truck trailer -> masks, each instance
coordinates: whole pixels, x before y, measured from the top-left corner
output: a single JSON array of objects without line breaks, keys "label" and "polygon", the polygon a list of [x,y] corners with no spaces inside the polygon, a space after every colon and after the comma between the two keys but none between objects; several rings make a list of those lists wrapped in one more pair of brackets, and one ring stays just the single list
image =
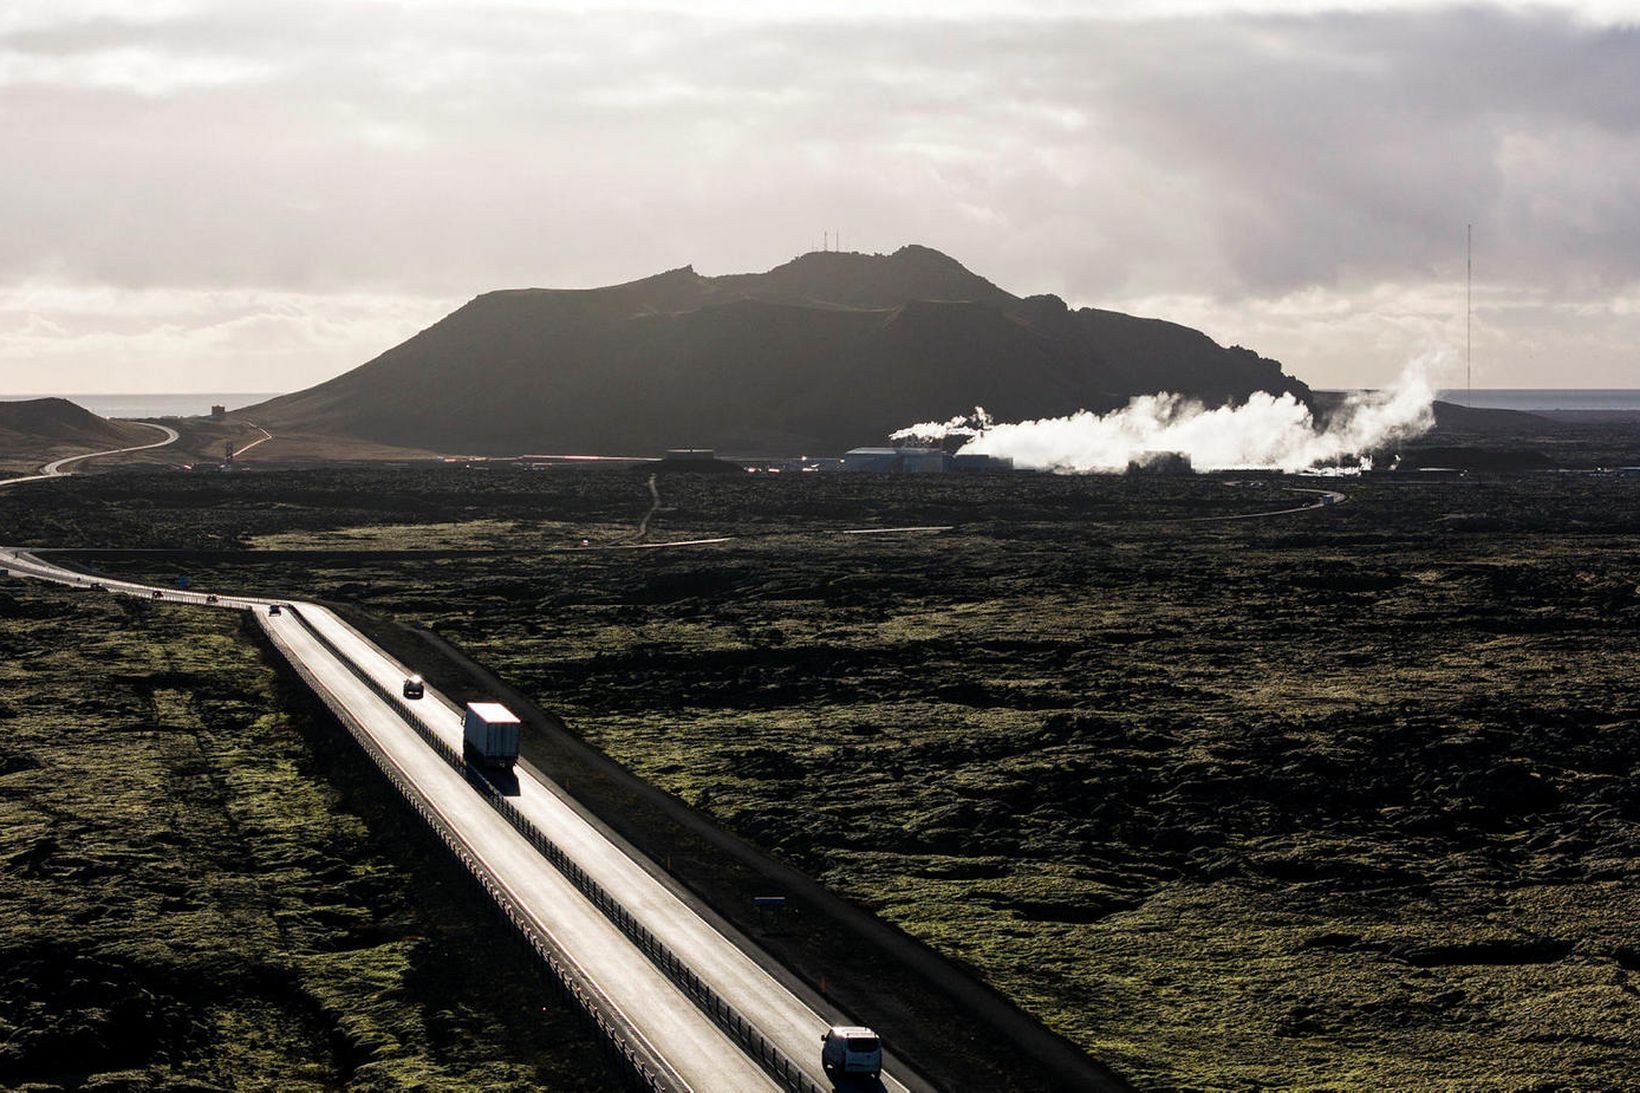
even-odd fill
[{"label": "truck trailer", "polygon": [[510,771],[518,755],[520,720],[503,705],[493,702],[472,702],[466,704],[464,719],[464,758],[471,764]]}]

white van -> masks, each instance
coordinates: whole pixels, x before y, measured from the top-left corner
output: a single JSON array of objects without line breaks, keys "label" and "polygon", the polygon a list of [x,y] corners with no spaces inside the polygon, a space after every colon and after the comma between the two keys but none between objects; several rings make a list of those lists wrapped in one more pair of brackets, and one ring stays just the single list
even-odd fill
[{"label": "white van", "polygon": [[875,1078],[881,1073],[882,1053],[879,1037],[871,1028],[850,1026],[835,1026],[822,1036],[822,1067],[834,1080],[852,1076]]}]

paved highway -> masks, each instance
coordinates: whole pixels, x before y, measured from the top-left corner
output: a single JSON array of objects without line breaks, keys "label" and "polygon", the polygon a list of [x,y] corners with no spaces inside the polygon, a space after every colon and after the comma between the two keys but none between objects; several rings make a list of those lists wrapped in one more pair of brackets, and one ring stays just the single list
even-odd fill
[{"label": "paved highway", "polygon": [[[265,619],[271,635],[309,668],[462,841],[466,850],[482,863],[519,908],[556,943],[668,1069],[673,1085],[686,1090],[763,1090],[779,1088],[594,905],[405,724],[400,715],[322,645],[294,613]],[[314,609],[301,605],[304,615]]]},{"label": "paved highway", "polygon": [[[272,639],[328,693],[427,802],[537,928],[554,940],[663,1067],[668,1082],[683,1090],[760,1090],[780,1087],[607,917],[426,743],[397,712],[360,678],[361,673],[396,694],[408,670],[324,607],[299,602],[278,616],[268,616],[269,599],[161,589],[139,583],[91,578],[47,563],[25,551],[0,548],[0,564],[16,575],[152,598],[254,611]],[[521,765],[512,805],[633,916],[822,1089],[831,1087],[819,1063],[820,1034],[831,1024],[772,976],[730,938],[707,923],[641,863],[632,858],[566,802],[560,791]],[[448,699],[430,688],[414,708],[443,742],[460,749],[462,716]],[[886,1073],[880,1088],[901,1093],[908,1089],[902,1076]]]},{"label": "paved highway", "polygon": [[[661,942],[687,959],[692,970],[744,1015],[755,1015],[759,1030],[823,1088],[828,1082],[819,1064],[819,1037],[831,1025],[777,981],[741,948],[698,915],[655,876],[652,862],[649,869],[619,849],[561,797],[562,790],[548,784],[527,767],[519,766],[514,806],[652,931]],[[389,689],[398,690],[410,671],[332,613],[324,609],[303,608],[308,620],[352,661]],[[428,687],[417,711],[444,742],[459,750],[462,739],[462,715],[454,703]],[[882,1084],[890,1091],[904,1090],[905,1086],[890,1075]]]}]

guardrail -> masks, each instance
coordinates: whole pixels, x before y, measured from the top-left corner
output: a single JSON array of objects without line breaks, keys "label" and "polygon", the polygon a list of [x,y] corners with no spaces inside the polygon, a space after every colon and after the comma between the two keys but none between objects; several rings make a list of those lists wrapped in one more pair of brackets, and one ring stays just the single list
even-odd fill
[{"label": "guardrail", "polygon": [[[302,661],[287,648],[263,617],[256,615],[258,624],[301,678],[331,711],[422,821],[448,847],[473,880],[487,893],[502,914],[564,993],[592,1022],[631,1086],[658,1093],[681,1093],[675,1085],[660,1073],[660,1068],[635,1043],[636,1038],[626,1027],[616,1008],[571,961],[554,940],[539,928],[425,798],[400,772],[392,761]],[[335,647],[298,613],[299,620],[327,649],[351,666]]]},{"label": "guardrail", "polygon": [[403,719],[451,767],[462,774],[464,779],[608,918],[705,1013],[777,1081],[793,1093],[828,1093],[708,984],[557,845],[524,816],[495,786],[466,762],[461,752],[451,746],[397,693],[359,667],[294,606],[288,607],[310,634]]}]

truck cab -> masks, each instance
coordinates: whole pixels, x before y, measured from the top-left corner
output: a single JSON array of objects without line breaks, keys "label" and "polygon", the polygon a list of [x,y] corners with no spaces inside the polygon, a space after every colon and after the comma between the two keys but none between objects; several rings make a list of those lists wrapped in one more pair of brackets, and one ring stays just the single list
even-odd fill
[{"label": "truck cab", "polygon": [[834,1026],[821,1036],[823,1070],[836,1081],[852,1077],[873,1078],[880,1076],[882,1064],[881,1040],[871,1028],[855,1026]]}]

